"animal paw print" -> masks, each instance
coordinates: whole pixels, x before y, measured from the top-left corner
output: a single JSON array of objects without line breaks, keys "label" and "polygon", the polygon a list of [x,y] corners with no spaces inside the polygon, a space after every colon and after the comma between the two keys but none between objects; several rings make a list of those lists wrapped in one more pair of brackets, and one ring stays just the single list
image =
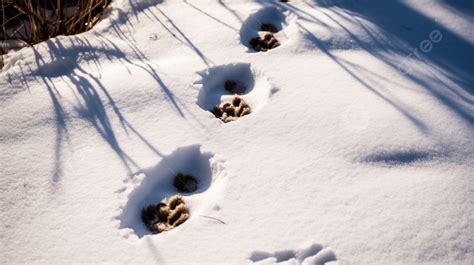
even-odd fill
[{"label": "animal paw print", "polygon": [[274,33],[278,32],[278,29],[273,24],[267,23],[265,23],[261,25],[261,31],[263,31],[259,33],[260,36],[251,39],[250,42],[250,46],[255,50],[261,52],[259,51],[265,52],[271,49],[277,48],[280,44],[280,43],[273,34]]},{"label": "animal paw print", "polygon": [[171,230],[178,226],[182,224],[189,219],[189,211],[182,196],[180,195],[175,195],[169,199],[166,203],[153,204],[143,209],[142,208],[141,216],[142,220],[151,233],[156,234]]},{"label": "animal paw print", "polygon": [[214,107],[211,111],[215,116],[225,122],[225,123],[237,120],[238,118],[242,117],[251,113],[251,109],[249,105],[241,98],[236,96],[229,101],[224,102],[220,105]]},{"label": "animal paw print", "polygon": [[192,226],[191,220],[193,215],[198,216],[202,213],[211,209],[216,202],[225,186],[226,182],[222,180],[226,177],[224,161],[216,157],[214,153],[203,151],[200,145],[193,145],[178,148],[170,154],[163,157],[157,165],[144,169],[132,176],[128,176],[124,181],[124,186],[117,192],[120,205],[117,209],[117,214],[114,219],[119,221],[118,225],[119,233],[126,238],[130,236],[140,239],[147,236],[171,230],[186,222],[186,226]]},{"label": "animal paw print", "polygon": [[263,52],[279,47],[287,38],[287,34],[280,33],[288,27],[291,18],[281,9],[274,6],[267,6],[250,15],[242,24],[240,31],[240,39],[242,44],[247,47],[250,51]]},{"label": "animal paw print", "polygon": [[249,258],[250,264],[259,265],[291,264],[296,265],[329,265],[329,262],[336,261],[336,256],[333,251],[327,248],[323,248],[323,246],[319,244],[313,244],[306,248],[301,249],[297,250],[285,250],[279,251],[272,253],[257,251],[253,252]]},{"label": "animal paw print", "polygon": [[216,66],[198,72],[200,79],[195,81],[196,88],[200,89],[196,103],[201,109],[207,112],[211,112],[214,116],[224,122],[234,121],[242,117],[250,114],[254,114],[261,110],[268,101],[278,90],[273,84],[271,84],[262,72],[254,68],[249,63],[231,63],[231,64]]}]

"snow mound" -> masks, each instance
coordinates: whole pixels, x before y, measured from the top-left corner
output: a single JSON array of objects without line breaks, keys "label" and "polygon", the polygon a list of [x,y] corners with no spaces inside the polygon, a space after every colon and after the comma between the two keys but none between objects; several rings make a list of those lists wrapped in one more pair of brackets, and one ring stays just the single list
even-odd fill
[{"label": "snow mound", "polygon": [[205,152],[201,152],[199,145],[195,145],[177,149],[171,154],[165,157],[155,166],[127,179],[126,183],[129,184],[117,193],[124,194],[128,194],[126,204],[121,208],[121,213],[117,218],[120,222],[119,229],[130,229],[137,236],[141,238],[149,233],[147,229],[141,220],[140,215],[142,209],[148,205],[158,203],[178,193],[173,184],[174,177],[180,173],[194,176],[198,181],[198,185],[197,190],[191,193],[182,194],[190,208],[191,217],[202,210],[204,206],[214,200],[217,193],[223,188],[221,180],[223,167],[220,162],[214,158],[214,154]]}]

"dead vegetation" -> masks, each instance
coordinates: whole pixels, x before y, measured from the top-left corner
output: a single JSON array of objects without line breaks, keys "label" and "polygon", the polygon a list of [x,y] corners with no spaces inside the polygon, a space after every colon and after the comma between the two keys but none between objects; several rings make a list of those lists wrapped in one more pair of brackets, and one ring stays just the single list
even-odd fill
[{"label": "dead vegetation", "polygon": [[5,54],[12,47],[11,43],[15,43],[15,46],[22,46],[32,45],[49,39],[59,35],[73,35],[90,30],[101,18],[106,7],[110,4],[111,0],[9,0],[1,0],[0,23],[1,23],[0,34],[0,40],[2,44],[0,50],[0,54]]}]

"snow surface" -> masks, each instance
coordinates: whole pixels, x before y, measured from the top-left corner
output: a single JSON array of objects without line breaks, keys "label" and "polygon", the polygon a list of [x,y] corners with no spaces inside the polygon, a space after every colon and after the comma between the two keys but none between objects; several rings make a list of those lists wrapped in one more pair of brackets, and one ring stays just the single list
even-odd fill
[{"label": "snow surface", "polygon": [[[5,55],[5,66],[0,74],[0,209],[0,263],[54,264],[87,263],[210,264],[461,264],[474,264],[474,147],[473,138],[474,42],[473,1],[404,1],[294,0],[287,4],[274,1],[217,0],[159,1],[114,0],[106,17],[92,31],[74,36],[63,36]],[[191,218],[177,229],[158,235],[147,235],[137,213],[146,203],[175,195],[170,180],[177,170],[199,175],[199,190],[184,197],[190,206]],[[205,109],[227,97],[218,83],[236,77],[250,87],[244,97],[255,111],[237,121],[224,124]],[[265,53],[250,51],[245,39],[258,33],[254,20],[273,20],[282,29],[277,34],[283,45]]]}]

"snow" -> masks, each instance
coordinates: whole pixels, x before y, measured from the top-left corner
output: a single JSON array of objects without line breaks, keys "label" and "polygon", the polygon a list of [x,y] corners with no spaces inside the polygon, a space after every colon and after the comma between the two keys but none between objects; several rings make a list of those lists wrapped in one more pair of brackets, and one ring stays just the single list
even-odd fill
[{"label": "snow", "polygon": [[[271,1],[201,1],[117,0],[112,3],[105,18],[92,31],[74,36],[61,36],[35,46],[7,54],[0,75],[0,191],[0,263],[43,263],[276,264],[472,264],[474,260],[474,196],[473,89],[473,4],[469,1],[324,1],[294,0],[287,4]],[[176,229],[157,235],[147,234],[137,213],[150,201],[156,203],[175,194],[170,181],[177,171],[197,175],[200,185],[195,193],[183,195],[189,204],[191,218]],[[239,120],[224,124],[205,109],[230,97],[221,86],[228,79],[237,79],[249,86],[243,97],[255,111]],[[281,31],[276,34],[283,45],[267,52],[252,52],[243,40],[256,35],[255,20],[281,20]]]}]

